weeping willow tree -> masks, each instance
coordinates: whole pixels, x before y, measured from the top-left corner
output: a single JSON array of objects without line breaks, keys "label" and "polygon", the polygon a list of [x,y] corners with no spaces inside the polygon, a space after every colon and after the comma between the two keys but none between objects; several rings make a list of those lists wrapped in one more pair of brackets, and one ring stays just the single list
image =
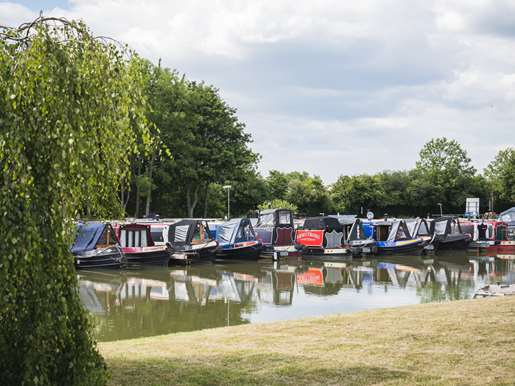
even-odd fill
[{"label": "weeping willow tree", "polygon": [[89,320],[79,301],[76,273],[69,247],[74,235],[74,219],[84,215],[102,217],[120,215],[122,209],[118,196],[122,182],[129,180],[129,160],[146,148],[150,141],[149,131],[145,119],[146,99],[143,91],[146,80],[141,60],[107,39],[94,37],[83,23],[41,17],[17,28],[0,27],[0,205],[0,378],[2,384],[37,384],[68,385],[103,384],[106,380],[105,364],[96,349]]}]

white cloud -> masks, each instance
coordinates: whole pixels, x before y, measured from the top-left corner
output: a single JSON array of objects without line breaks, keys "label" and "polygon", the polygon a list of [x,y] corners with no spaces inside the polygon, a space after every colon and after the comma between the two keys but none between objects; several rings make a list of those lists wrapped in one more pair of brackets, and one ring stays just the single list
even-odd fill
[{"label": "white cloud", "polygon": [[[171,1],[73,0],[64,9],[52,9],[46,13],[84,19],[96,34],[108,35],[125,42],[150,59],[162,58],[163,64],[175,68],[191,77],[215,84],[230,104],[238,108],[241,117],[254,137],[254,148],[263,155],[261,166],[263,171],[274,168],[285,170],[303,169],[322,176],[327,182],[334,181],[340,173],[374,172],[385,169],[407,169],[414,165],[419,148],[432,137],[445,135],[457,139],[469,152],[478,168],[486,166],[498,149],[515,143],[512,124],[515,120],[515,28],[512,21],[515,16],[515,6],[510,2],[474,1],[362,1],[358,2],[290,0],[277,1]],[[35,16],[34,12],[14,3],[0,3],[0,24],[17,24]]]}]

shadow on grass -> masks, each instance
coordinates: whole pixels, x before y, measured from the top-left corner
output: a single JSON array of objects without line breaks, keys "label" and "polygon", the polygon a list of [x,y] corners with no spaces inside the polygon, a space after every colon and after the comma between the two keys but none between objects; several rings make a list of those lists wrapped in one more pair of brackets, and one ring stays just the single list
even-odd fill
[{"label": "shadow on grass", "polygon": [[243,357],[239,357],[223,355],[185,360],[173,358],[156,358],[151,360],[137,361],[132,361],[124,359],[114,359],[108,360],[112,385],[269,385],[325,385],[329,384],[340,385],[366,385],[391,381],[397,384],[430,383],[431,379],[426,377],[422,378],[415,374],[409,372],[392,370],[380,367],[364,366],[343,367],[339,368],[293,356],[275,355],[250,355],[242,353]]}]

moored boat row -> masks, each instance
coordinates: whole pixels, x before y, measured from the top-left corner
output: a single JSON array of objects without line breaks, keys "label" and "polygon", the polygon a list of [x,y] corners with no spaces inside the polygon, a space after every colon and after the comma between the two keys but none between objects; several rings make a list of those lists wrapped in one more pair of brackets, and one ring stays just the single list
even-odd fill
[{"label": "moored boat row", "polygon": [[226,260],[253,260],[263,257],[279,258],[288,256],[321,257],[333,259],[381,254],[422,254],[431,251],[463,249],[511,254],[515,254],[515,224],[494,220],[465,220],[450,216],[433,219],[361,219],[350,216],[323,216],[306,218],[301,226],[295,228],[292,212],[286,208],[263,210],[257,219],[239,218],[223,222],[200,219],[184,219],[170,222],[152,221],[117,223],[88,222],[78,224],[76,240],[70,251],[74,254],[77,268],[96,268],[119,267],[124,265],[147,264],[167,265],[171,263],[188,263],[213,259]]}]

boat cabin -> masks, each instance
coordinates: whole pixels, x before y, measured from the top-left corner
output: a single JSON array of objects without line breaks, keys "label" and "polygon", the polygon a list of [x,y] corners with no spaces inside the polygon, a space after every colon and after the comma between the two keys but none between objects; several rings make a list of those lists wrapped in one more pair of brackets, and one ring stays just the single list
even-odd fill
[{"label": "boat cabin", "polygon": [[216,239],[220,245],[241,243],[243,242],[254,241],[256,240],[256,236],[250,220],[246,218],[236,218],[216,226]]},{"label": "boat cabin", "polygon": [[258,239],[260,239],[265,246],[274,245],[281,246],[293,244],[293,232],[294,228],[293,221],[293,213],[288,209],[268,209],[260,212],[255,229]]},{"label": "boat cabin", "polygon": [[118,235],[122,248],[140,248],[151,247],[155,245],[151,234],[150,225],[142,224],[134,224],[122,224],[117,228],[118,232]]},{"label": "boat cabin", "polygon": [[435,219],[432,223],[432,227],[431,231],[435,234],[441,236],[445,236],[453,234],[463,234],[460,222],[458,218],[450,217],[442,217]]},{"label": "boat cabin", "polygon": [[441,217],[434,220],[431,225],[431,230],[433,234],[432,243],[437,249],[460,249],[467,248],[471,240],[471,234],[463,232],[459,219],[455,217]]},{"label": "boat cabin", "polygon": [[190,219],[184,219],[170,226],[169,229],[168,239],[171,246],[175,248],[179,247],[180,248],[185,249],[189,246],[204,244],[213,241],[208,223],[204,220]]},{"label": "boat cabin", "polygon": [[406,223],[411,236],[414,237],[420,237],[426,240],[430,240],[432,236],[431,227],[429,223],[423,218],[419,218],[411,220],[407,220]]},{"label": "boat cabin", "polygon": [[110,223],[91,222],[77,224],[77,235],[70,251],[74,254],[81,254],[89,251],[118,246],[119,242],[114,230]]},{"label": "boat cabin", "polygon": [[77,268],[117,268],[121,266],[123,258],[122,251],[115,231],[110,223],[94,222],[87,222],[77,224],[77,234],[74,242],[70,250],[75,257],[75,264]]},{"label": "boat cabin", "polygon": [[[301,229],[296,230],[296,243],[302,245],[306,250],[323,252],[326,250],[342,249],[345,238],[344,237],[344,226],[335,217],[323,216],[321,217],[311,217],[306,219]],[[333,253],[344,253],[347,251],[329,251]]]},{"label": "boat cabin", "polygon": [[376,224],[376,245],[378,253],[393,253],[414,252],[422,249],[425,243],[422,238],[414,237],[410,234],[407,224],[404,220],[397,220],[393,221],[382,221]]}]

